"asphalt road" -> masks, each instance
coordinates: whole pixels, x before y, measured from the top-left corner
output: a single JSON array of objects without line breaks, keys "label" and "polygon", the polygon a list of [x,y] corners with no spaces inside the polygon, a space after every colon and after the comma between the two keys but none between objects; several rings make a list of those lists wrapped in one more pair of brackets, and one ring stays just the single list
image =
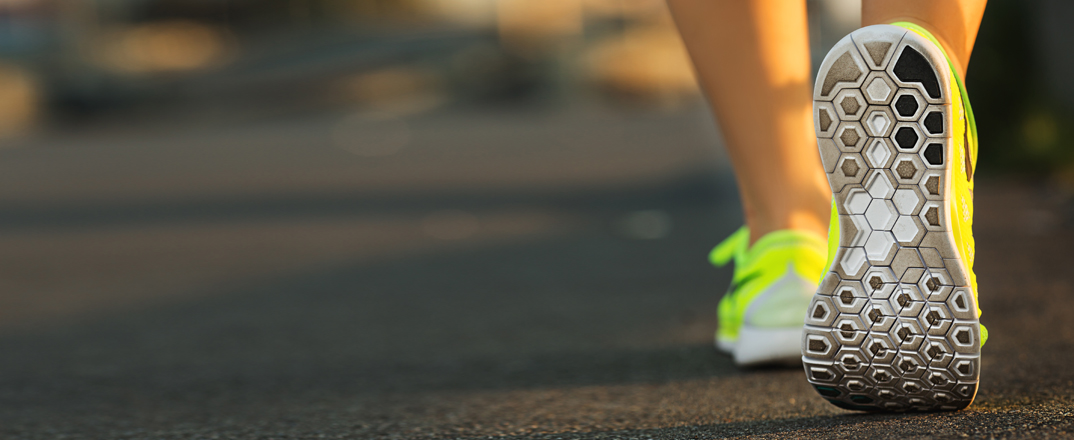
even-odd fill
[{"label": "asphalt road", "polygon": [[[354,117],[330,117],[235,126],[48,135],[10,143],[0,154],[0,434],[10,439],[412,438],[993,438],[1074,437],[1074,223],[1069,199],[1043,185],[984,176],[977,187],[977,268],[989,341],[984,350],[982,385],[975,405],[961,412],[934,414],[861,414],[836,409],[814,393],[798,369],[740,370],[711,347],[715,305],[731,274],[706,265],[705,253],[740,223],[735,190],[703,108],[667,112],[461,113],[391,121],[382,132],[347,129]],[[367,142],[339,144],[339,131],[369,135]]]}]

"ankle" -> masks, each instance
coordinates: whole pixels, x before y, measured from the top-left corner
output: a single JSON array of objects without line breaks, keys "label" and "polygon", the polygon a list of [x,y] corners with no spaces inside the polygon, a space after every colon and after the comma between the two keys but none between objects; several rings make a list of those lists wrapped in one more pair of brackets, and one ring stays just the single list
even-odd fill
[{"label": "ankle", "polygon": [[747,204],[746,223],[750,230],[750,245],[769,233],[782,230],[793,230],[815,234],[823,239],[827,238],[831,216],[831,194],[796,194],[792,197],[785,197],[772,203],[763,204],[759,203]]},{"label": "ankle", "polygon": [[827,237],[829,225],[829,213],[825,212],[822,214],[811,211],[801,210],[787,212],[786,215],[774,218],[751,218],[746,221],[750,229],[750,245],[754,244],[761,238],[770,233],[783,230],[793,230],[813,234],[823,239]]}]

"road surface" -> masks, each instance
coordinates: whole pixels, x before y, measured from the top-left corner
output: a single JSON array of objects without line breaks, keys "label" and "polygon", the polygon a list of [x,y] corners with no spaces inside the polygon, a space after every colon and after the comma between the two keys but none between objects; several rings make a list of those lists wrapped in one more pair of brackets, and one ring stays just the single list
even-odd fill
[{"label": "road surface", "polygon": [[989,341],[984,350],[982,385],[976,403],[964,412],[936,414],[860,414],[837,409],[817,396],[798,369],[740,370],[711,347],[716,305],[731,273],[707,266],[705,252],[741,222],[733,181],[704,108],[692,107],[665,112],[580,109],[561,113],[463,111],[389,120],[343,115],[231,125],[44,135],[8,143],[0,159],[0,437],[13,439],[584,438],[1040,438],[1074,436],[1074,223],[1068,198],[1044,185],[984,175],[977,189],[977,268]]}]

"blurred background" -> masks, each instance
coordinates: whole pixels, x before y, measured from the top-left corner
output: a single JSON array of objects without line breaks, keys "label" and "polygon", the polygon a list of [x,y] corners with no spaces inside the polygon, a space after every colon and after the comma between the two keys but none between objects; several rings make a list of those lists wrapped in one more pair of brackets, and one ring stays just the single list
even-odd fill
[{"label": "blurred background", "polygon": [[[269,121],[309,119],[348,111],[359,115],[340,126],[339,143],[347,143],[346,125],[381,118],[404,118],[428,113],[478,109],[558,111],[593,104],[618,110],[673,109],[696,105],[698,92],[689,63],[663,2],[658,0],[168,0],[2,0],[0,4],[0,131],[8,148],[26,145],[25,137],[69,133],[213,127]],[[1063,55],[1072,38],[1064,23],[1073,8],[1060,0],[996,1],[989,3],[968,78],[981,117],[985,170],[1071,173],[1070,115],[1074,106],[1074,89],[1066,80],[1074,71],[1074,61]],[[818,61],[833,42],[857,25],[860,5],[850,0],[810,0],[813,57]]]},{"label": "blurred background", "polygon": [[[240,432],[251,425],[307,433],[329,426],[372,435],[430,426],[455,429],[459,421],[424,407],[449,408],[461,397],[428,398],[426,390],[509,390],[707,378],[737,371],[710,348],[716,303],[730,275],[707,266],[706,252],[742,223],[734,183],[719,136],[663,0],[0,0],[0,369],[1,433],[47,428],[70,433],[199,429]],[[982,181],[1042,184],[1062,204],[1074,193],[1074,32],[1074,3],[1063,0],[990,0],[967,78],[980,128]],[[852,0],[808,0],[814,67],[833,44],[859,25],[860,4]],[[491,397],[469,396],[471,416],[510,421],[519,432],[565,427],[507,412],[486,412]],[[1048,234],[1067,220],[1049,210],[1028,209],[1010,224],[1029,234]],[[639,402],[604,428],[669,423]],[[562,411],[569,419],[592,409],[585,401]],[[384,399],[398,392],[419,396],[418,401]],[[493,432],[473,424],[455,434]],[[515,395],[521,402],[553,398]],[[317,417],[350,419],[350,426]]]},{"label": "blurred background", "polygon": [[[21,234],[69,233],[95,241],[105,229],[116,236],[100,247],[58,238],[51,252],[34,240],[6,247],[10,264],[0,264],[0,326],[146,304],[175,295],[182,298],[228,283],[246,283],[280,271],[305,271],[358,255],[378,259],[397,251],[476,242],[489,233],[514,240],[579,222],[575,212],[543,199],[600,191],[630,192],[681,184],[726,212],[710,237],[697,240],[700,252],[739,221],[732,181],[715,126],[696,85],[691,65],[662,0],[0,0],[0,228],[29,241]],[[859,24],[860,4],[847,0],[809,1],[815,65],[831,45]],[[627,240],[664,239],[673,229],[667,209],[640,204],[602,215],[600,228]],[[234,243],[213,239],[211,227]],[[253,231],[268,224],[279,231]]]},{"label": "blurred background", "polygon": [[102,126],[123,118],[126,126],[164,118],[174,125],[194,123],[222,124],[363,110],[407,117],[450,107],[500,106],[557,108],[589,99],[611,97],[644,101],[644,106],[672,106],[693,99],[697,89],[663,2],[651,0],[504,0],[288,0],[100,1],[4,0],[3,17],[5,133],[19,133],[38,127],[47,131]]}]

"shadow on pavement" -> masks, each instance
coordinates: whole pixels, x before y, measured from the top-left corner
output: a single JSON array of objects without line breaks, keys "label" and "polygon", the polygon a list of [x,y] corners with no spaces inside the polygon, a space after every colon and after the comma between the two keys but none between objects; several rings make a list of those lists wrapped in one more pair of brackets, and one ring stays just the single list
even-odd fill
[{"label": "shadow on pavement", "polygon": [[[735,225],[730,199],[697,183],[672,185],[634,198],[624,193],[570,194],[547,198],[507,197],[568,212],[585,221],[563,233],[400,256],[374,261],[349,258],[220,286],[153,307],[136,307],[65,324],[12,330],[0,339],[0,435],[29,432],[78,433],[86,438],[225,437],[307,438],[326,433],[345,438],[451,438],[496,435],[558,438],[809,437],[862,437],[893,438],[997,434],[1013,426],[1029,435],[1064,434],[1074,429],[1071,413],[1069,355],[1070,325],[1069,230],[1019,230],[1016,217],[999,213],[1029,211],[1016,200],[1033,200],[1026,189],[996,190],[980,202],[979,264],[986,324],[996,333],[985,349],[986,380],[973,408],[952,414],[850,416],[823,401],[794,369],[739,370],[710,347],[716,303],[729,272],[713,270],[702,256]],[[643,241],[622,236],[613,226],[618,218],[639,209],[663,210],[675,226],[664,238]],[[229,221],[291,214],[285,204],[245,213],[207,210],[204,220]],[[423,203],[399,203],[395,210],[421,212]],[[175,218],[161,214],[152,221],[167,222]],[[321,217],[332,211],[308,208]]]},{"label": "shadow on pavement", "polygon": [[[342,408],[392,395],[580,387],[701,380],[741,374],[726,357],[715,353],[710,342],[718,286],[726,285],[728,272],[713,270],[703,258],[709,247],[735,226],[728,221],[732,201],[703,179],[690,178],[656,189],[547,195],[459,196],[454,199],[335,199],[114,207],[5,212],[0,224],[5,229],[44,225],[88,228],[149,222],[238,221],[283,216],[359,215],[365,210],[423,213],[449,205],[476,209],[513,203],[555,208],[586,219],[582,229],[555,236],[400,257],[376,262],[347,260],[216,288],[162,305],[131,308],[71,323],[10,330],[0,341],[0,405],[9,410],[0,420],[11,429],[60,420],[140,420],[138,426],[170,426],[204,419],[202,414],[290,413],[316,407]],[[673,233],[658,240],[637,240],[620,236],[612,225],[620,216],[641,208],[662,210],[675,221]]]},{"label": "shadow on pavement", "polygon": [[[29,229],[125,227],[161,224],[266,221],[285,219],[342,218],[371,215],[421,215],[432,211],[448,209],[477,211],[514,206],[535,206],[589,214],[607,211],[620,213],[625,210],[656,207],[667,208],[687,206],[702,207],[717,201],[716,207],[731,210],[724,216],[731,217],[739,210],[734,204],[736,197],[728,176],[715,174],[710,170],[701,170],[666,181],[566,190],[484,188],[468,191],[430,189],[419,192],[410,191],[366,193],[357,191],[230,196],[172,200],[166,199],[119,201],[46,203],[6,202],[0,207],[0,233]],[[715,219],[722,224],[732,219]]]},{"label": "shadow on pavement", "polygon": [[[569,439],[580,438],[591,439],[614,438],[703,438],[709,439],[736,438],[758,436],[776,436],[788,438],[814,437],[815,436],[836,438],[842,435],[869,437],[871,429],[861,430],[861,425],[894,420],[913,420],[918,414],[875,414],[851,413],[835,416],[805,417],[735,422],[719,424],[640,430],[624,430],[597,432],[572,432],[517,436],[493,437],[501,439],[525,438],[530,439]],[[479,438],[490,438],[486,436]]]}]

